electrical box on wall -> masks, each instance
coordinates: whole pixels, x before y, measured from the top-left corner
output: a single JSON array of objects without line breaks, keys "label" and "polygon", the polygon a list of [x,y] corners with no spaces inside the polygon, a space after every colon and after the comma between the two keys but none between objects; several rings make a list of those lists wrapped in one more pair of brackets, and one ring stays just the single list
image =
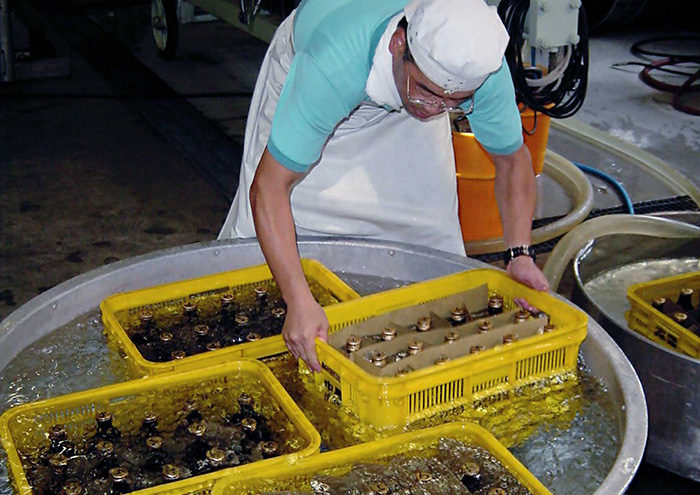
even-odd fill
[{"label": "electrical box on wall", "polygon": [[528,39],[530,46],[547,50],[566,45],[576,45],[580,39],[577,33],[579,10],[581,6],[581,0],[532,0],[528,15]]}]

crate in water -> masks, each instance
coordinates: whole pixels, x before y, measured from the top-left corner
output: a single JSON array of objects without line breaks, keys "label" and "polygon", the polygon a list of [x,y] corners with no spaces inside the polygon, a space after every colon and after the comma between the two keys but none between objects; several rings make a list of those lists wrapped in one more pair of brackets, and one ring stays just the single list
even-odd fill
[{"label": "crate in water", "polygon": [[700,336],[685,328],[668,316],[652,307],[651,302],[658,298],[665,298],[669,301],[676,302],[679,297],[681,288],[693,289],[692,304],[696,310],[690,312],[700,314],[700,271],[687,274],[678,275],[643,283],[634,284],[628,288],[627,297],[632,308],[625,314],[630,328],[655,342],[659,343],[676,351],[694,358],[700,358]]},{"label": "crate in water", "polygon": [[315,377],[340,395],[343,404],[364,422],[377,427],[400,426],[473,401],[503,392],[549,375],[570,371],[576,368],[579,347],[587,332],[587,315],[549,294],[536,291],[514,281],[503,271],[480,269],[460,273],[365,297],[326,309],[332,335],[340,336],[342,329],[350,325],[371,324],[370,317],[377,320],[379,333],[386,322],[386,313],[392,313],[392,317],[400,317],[402,312],[415,312],[413,307],[427,303],[441,305],[441,300],[451,300],[486,283],[488,293],[502,296],[506,307],[513,306],[513,298],[524,298],[531,304],[547,314],[555,330],[506,344],[497,345],[476,354],[463,355],[441,363],[415,370],[401,376],[378,376],[361,367],[329,343],[317,341],[317,350],[323,371]]},{"label": "crate in water", "polygon": [[[196,369],[213,364],[224,363],[235,357],[265,357],[287,351],[282,338],[278,333],[284,318],[284,306],[276,303],[281,297],[267,265],[254,267],[196,278],[111,296],[105,299],[100,306],[108,342],[127,358],[132,370],[139,374],[150,375],[166,372]],[[358,298],[358,294],[317,261],[302,259],[302,266],[313,294],[323,306]],[[256,297],[270,305],[266,310],[267,321],[277,329],[262,331],[250,327],[259,324],[255,321]],[[224,342],[211,336],[225,317],[228,325],[237,328],[237,338],[243,342]],[[177,326],[181,323],[183,307],[192,309],[194,316],[187,320],[191,327],[186,334]],[[148,328],[148,337],[138,336],[139,328]],[[185,353],[176,345],[186,345],[191,352]],[[238,312],[239,305],[248,311]]]},{"label": "crate in water", "polygon": [[28,478],[28,467],[31,460],[36,459],[49,445],[47,434],[52,426],[60,424],[65,426],[68,439],[81,452],[91,444],[89,440],[96,431],[95,420],[97,412],[110,412],[113,416],[114,426],[120,431],[122,440],[139,432],[145,411],[151,411],[158,419],[159,434],[163,439],[163,444],[176,445],[182,439],[176,428],[189,405],[193,404],[211,428],[228,414],[236,412],[238,398],[244,393],[252,397],[277,441],[279,455],[256,461],[238,465],[133,492],[142,495],[208,494],[216,480],[233,473],[241,476],[259,469],[264,471],[282,469],[303,458],[317,453],[320,445],[320,436],[266,366],[259,361],[242,358],[225,364],[188,372],[164,374],[27,404],[10,409],[0,417],[0,437],[8,456],[9,471],[17,492],[23,495],[33,494]]},{"label": "crate in water", "polygon": [[[231,476],[220,480],[215,486],[212,495],[262,495],[268,493],[321,493],[319,484],[343,478],[360,493],[362,484],[369,487],[368,493],[409,493],[406,487],[439,482],[436,493],[464,494],[463,487],[472,488],[472,492],[487,493],[495,477],[489,479],[489,475],[498,471],[498,484],[503,483],[512,490],[504,493],[529,493],[533,495],[552,495],[545,487],[502,445],[485,429],[475,424],[463,422],[456,422],[329,452],[305,459],[293,466],[274,472],[254,472],[245,477]],[[412,458],[408,472],[412,479],[397,479],[396,473],[392,473],[392,466],[405,465],[408,457]],[[469,446],[456,456],[451,455],[456,447]],[[415,459],[424,459],[428,468],[416,469],[420,464]],[[445,470],[435,463],[435,458],[449,469]],[[478,453],[470,461],[466,458],[473,452]],[[341,488],[327,493],[345,493]],[[456,486],[454,491],[448,491],[450,483]],[[456,479],[444,472],[457,473]],[[472,465],[476,460],[478,470]],[[402,462],[396,462],[399,455]],[[438,475],[445,475],[441,480]],[[467,477],[465,471],[472,475]]]}]

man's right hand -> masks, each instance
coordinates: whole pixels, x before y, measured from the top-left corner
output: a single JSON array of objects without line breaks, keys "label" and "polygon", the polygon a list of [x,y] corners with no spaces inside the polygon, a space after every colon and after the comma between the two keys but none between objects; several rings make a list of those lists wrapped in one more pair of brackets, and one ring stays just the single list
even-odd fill
[{"label": "man's right hand", "polygon": [[312,298],[288,305],[284,325],[282,331],[282,336],[287,347],[292,355],[296,358],[302,358],[309,368],[316,372],[321,372],[321,366],[317,357],[315,346],[315,340],[318,336],[323,342],[327,340],[329,324],[325,313],[319,304]]}]

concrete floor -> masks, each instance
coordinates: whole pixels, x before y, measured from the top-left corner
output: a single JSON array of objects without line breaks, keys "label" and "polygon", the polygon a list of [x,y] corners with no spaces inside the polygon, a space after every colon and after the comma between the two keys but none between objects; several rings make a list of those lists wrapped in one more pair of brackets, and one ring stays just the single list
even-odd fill
[{"label": "concrete floor", "polygon": [[[235,161],[235,145],[229,150],[227,143],[209,141],[206,124],[241,144],[249,98],[266,45],[221,22],[182,25],[178,57],[170,62],[157,57],[150,32],[147,4],[121,8],[88,9],[89,16],[107,32],[119,39],[132,55],[177,94],[200,95],[182,102],[156,84],[156,99],[138,98],[140,76],[130,73],[132,66],[109,65],[118,54],[89,38],[76,38],[74,19],[84,19],[85,9],[71,15],[39,9],[28,14],[32,23],[40,26],[57,56],[70,59],[71,77],[20,82],[0,87],[0,260],[0,320],[40,292],[79,274],[113,261],[169,247],[214,239],[224,219],[237,173],[224,164]],[[637,77],[638,67],[626,67],[624,71],[611,68],[612,63],[634,60],[628,49],[634,41],[661,33],[678,32],[671,19],[659,30],[635,26],[591,40],[590,86],[587,101],[576,118],[660,156],[700,186],[697,157],[700,146],[700,119],[674,111],[668,103],[669,97],[643,85]],[[628,493],[635,495],[657,493],[698,493],[699,485],[644,464]],[[224,186],[212,182],[203,171],[216,160],[216,150]],[[668,192],[650,186],[630,192],[640,198],[649,193],[665,197]],[[588,163],[616,174],[614,163]],[[206,92],[229,92],[230,96],[213,98],[200,97]],[[626,172],[617,170],[624,183]],[[47,5],[43,0],[32,4]]]}]

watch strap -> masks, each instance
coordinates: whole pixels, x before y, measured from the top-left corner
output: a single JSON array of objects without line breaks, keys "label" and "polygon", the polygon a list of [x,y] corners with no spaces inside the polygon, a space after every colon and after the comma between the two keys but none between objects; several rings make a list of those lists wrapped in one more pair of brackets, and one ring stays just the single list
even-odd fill
[{"label": "watch strap", "polygon": [[506,266],[516,257],[524,255],[529,256],[535,261],[536,259],[536,255],[533,248],[529,245],[521,245],[523,246],[518,246],[507,249],[504,254],[504,262]]}]

